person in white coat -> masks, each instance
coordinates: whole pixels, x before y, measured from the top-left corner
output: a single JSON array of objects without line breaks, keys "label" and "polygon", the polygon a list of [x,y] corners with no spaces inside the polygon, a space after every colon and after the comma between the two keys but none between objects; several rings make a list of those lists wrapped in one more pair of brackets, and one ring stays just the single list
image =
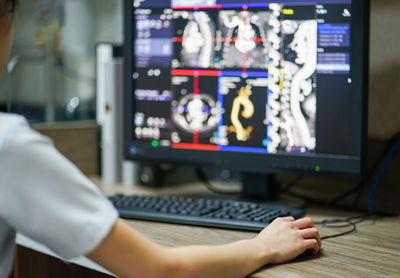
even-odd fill
[{"label": "person in white coat", "polygon": [[[65,259],[84,255],[121,277],[218,277],[244,277],[265,265],[283,263],[295,258],[307,250],[312,250],[315,255],[322,249],[318,230],[314,226],[311,219],[307,218],[296,220],[291,217],[278,218],[254,238],[217,246],[193,246],[170,248],[158,245],[137,232],[118,217],[118,213],[92,182],[88,179],[70,162],[55,149],[50,140],[31,129],[23,117],[6,113],[0,113],[0,277],[6,277],[12,269],[16,232],[19,232],[47,246]],[[4,68],[11,47],[13,30],[12,17],[17,0],[0,0],[0,71]]]}]

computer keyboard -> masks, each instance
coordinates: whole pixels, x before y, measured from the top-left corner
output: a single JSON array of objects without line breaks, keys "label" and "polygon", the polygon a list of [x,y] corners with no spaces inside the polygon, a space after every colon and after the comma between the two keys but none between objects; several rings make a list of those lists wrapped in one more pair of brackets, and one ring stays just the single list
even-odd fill
[{"label": "computer keyboard", "polygon": [[263,229],[277,217],[293,216],[295,219],[304,216],[304,211],[300,210],[295,210],[287,208],[239,201],[208,199],[195,199],[179,197],[160,196],[124,195],[117,195],[108,197],[123,218],[182,224],[234,229],[252,231],[260,231]]}]

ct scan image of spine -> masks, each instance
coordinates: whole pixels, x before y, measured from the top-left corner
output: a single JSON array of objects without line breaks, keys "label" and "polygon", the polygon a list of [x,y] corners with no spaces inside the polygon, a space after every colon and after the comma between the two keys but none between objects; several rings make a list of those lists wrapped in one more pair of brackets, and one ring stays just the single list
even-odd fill
[{"label": "ct scan image of spine", "polygon": [[[273,46],[273,50],[269,53],[270,63],[268,68],[269,76],[269,95],[267,105],[267,117],[269,122],[268,133],[269,140],[268,149],[270,153],[275,153],[279,151],[292,152],[311,152],[315,150],[316,146],[315,128],[316,108],[316,78],[317,56],[317,20],[284,20],[280,22],[281,7],[277,5],[270,8],[275,9],[272,23],[275,27],[269,31],[268,36]],[[284,52],[284,56],[279,54]]]}]

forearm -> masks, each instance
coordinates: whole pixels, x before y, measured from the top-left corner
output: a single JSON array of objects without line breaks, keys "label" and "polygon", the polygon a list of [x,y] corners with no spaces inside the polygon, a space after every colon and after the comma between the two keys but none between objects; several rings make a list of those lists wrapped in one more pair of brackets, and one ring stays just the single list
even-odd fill
[{"label": "forearm", "polygon": [[187,278],[204,278],[244,277],[269,263],[283,263],[295,258],[308,249],[312,250],[316,255],[320,250],[321,246],[318,230],[314,228],[311,219],[306,218],[295,221],[292,217],[276,219],[254,239],[238,241],[230,244],[215,246],[193,246],[174,248],[166,248],[152,242],[131,228],[123,220],[118,220],[115,226],[103,242],[92,252],[87,256],[120,277],[126,277],[155,278],[160,277]]},{"label": "forearm", "polygon": [[229,277],[244,277],[260,268],[269,261],[269,256],[268,252],[260,247],[254,239],[249,240],[244,240],[224,245],[214,246],[192,246],[175,248],[167,250],[168,257],[173,260],[170,264],[172,267],[173,277],[214,277],[218,278]]},{"label": "forearm", "polygon": [[152,242],[148,239],[128,226],[123,220],[118,220],[111,232],[97,248],[86,256],[115,274],[119,277],[138,277],[142,278],[151,277],[166,277],[162,275],[168,267],[166,258],[166,248]]},{"label": "forearm", "polygon": [[224,245],[214,246],[193,246],[174,248],[167,248],[154,243],[129,227],[124,221],[119,220],[107,238],[103,241],[99,247],[88,255],[88,257],[114,273],[121,277],[178,277],[188,277],[192,278],[201,277],[215,277],[219,278],[228,277],[244,277],[253,272],[265,264],[268,258],[267,252],[261,249],[255,240],[244,240]]}]

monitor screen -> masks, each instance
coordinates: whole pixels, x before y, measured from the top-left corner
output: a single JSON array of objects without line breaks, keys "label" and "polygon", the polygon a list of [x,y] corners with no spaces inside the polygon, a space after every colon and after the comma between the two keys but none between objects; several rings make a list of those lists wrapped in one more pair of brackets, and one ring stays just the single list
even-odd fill
[{"label": "monitor screen", "polygon": [[278,1],[256,0],[247,1],[231,0],[127,0],[125,16],[126,40],[125,137],[125,154],[127,158],[147,161],[187,163],[202,165],[214,165],[247,172],[280,173],[323,173],[360,174],[362,167],[365,130],[367,88],[366,83],[368,43],[367,0],[282,0]]}]

